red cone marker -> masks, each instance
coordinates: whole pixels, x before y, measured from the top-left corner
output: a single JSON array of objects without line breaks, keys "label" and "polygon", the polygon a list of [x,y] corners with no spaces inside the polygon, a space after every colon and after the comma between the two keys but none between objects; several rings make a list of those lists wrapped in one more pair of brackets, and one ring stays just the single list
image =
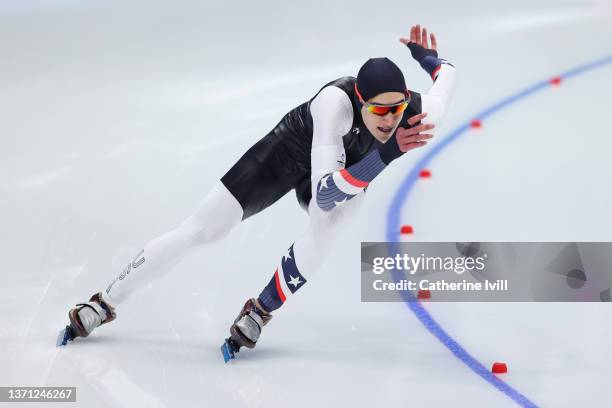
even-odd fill
[{"label": "red cone marker", "polygon": [[495,362],[492,367],[492,373],[497,374],[502,374],[507,373],[507,367],[505,363],[501,362]]},{"label": "red cone marker", "polygon": [[424,169],[420,171],[420,177],[423,178],[430,178],[431,176],[431,171],[426,169]]},{"label": "red cone marker", "polygon": [[422,300],[431,298],[431,294],[430,290],[419,290],[417,294],[417,298]]},{"label": "red cone marker", "polygon": [[405,225],[401,227],[401,234],[413,234],[413,227],[409,225]]}]

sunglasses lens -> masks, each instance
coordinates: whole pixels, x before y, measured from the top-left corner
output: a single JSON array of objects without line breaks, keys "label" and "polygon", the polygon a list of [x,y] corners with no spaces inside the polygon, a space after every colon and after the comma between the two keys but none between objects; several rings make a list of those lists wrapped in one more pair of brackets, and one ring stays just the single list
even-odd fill
[{"label": "sunglasses lens", "polygon": [[387,114],[393,107],[383,106],[369,105],[367,109],[368,111],[377,115],[383,116]]},{"label": "sunglasses lens", "polygon": [[389,106],[385,106],[369,105],[367,108],[368,111],[377,115],[383,116],[390,112],[393,114],[399,114],[405,111],[409,103],[405,102],[399,105]]},{"label": "sunglasses lens", "polygon": [[395,107],[395,111],[392,113],[396,114],[399,114],[404,112],[408,105],[408,104],[409,103],[405,102]]}]

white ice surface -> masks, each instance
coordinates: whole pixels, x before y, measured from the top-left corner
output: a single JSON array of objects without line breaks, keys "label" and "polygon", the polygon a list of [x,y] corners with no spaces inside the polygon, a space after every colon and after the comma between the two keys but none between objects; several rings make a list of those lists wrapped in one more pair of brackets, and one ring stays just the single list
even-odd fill
[{"label": "white ice surface", "polygon": [[[423,152],[410,153],[373,182],[360,217],[347,230],[321,272],[277,313],[255,351],[241,353],[239,360],[225,366],[217,350],[242,302],[266,285],[275,263],[308,222],[292,192],[269,209],[239,226],[225,241],[201,249],[121,307],[117,321],[63,350],[54,347],[56,333],[66,322],[67,309],[106,285],[147,241],[177,224],[193,210],[203,195],[242,153],[277,123],[283,113],[312,96],[324,82],[355,72],[371,56],[388,56],[400,64],[412,89],[426,91],[430,81],[396,39],[407,34],[411,24],[421,22],[437,33],[441,55],[459,67],[459,86],[439,138],[484,108],[530,84],[612,52],[612,8],[607,1],[514,1],[503,5],[483,1],[418,3],[337,1],[208,3],[195,1],[10,1],[0,5],[0,386],[77,386],[78,403],[64,406],[110,407],[269,406],[510,407],[516,404],[471,371],[429,334],[402,303],[372,304],[360,302],[359,241],[384,241],[386,212],[399,183]],[[610,148],[612,66],[606,66],[525,99],[491,118],[482,129],[465,135],[432,162],[433,179],[418,183],[403,210],[402,219],[415,227],[415,240],[433,241],[612,241]],[[504,380],[542,407],[610,406],[612,334],[610,304],[512,304],[434,303],[425,305],[445,329],[484,365],[504,360],[510,368]]]}]

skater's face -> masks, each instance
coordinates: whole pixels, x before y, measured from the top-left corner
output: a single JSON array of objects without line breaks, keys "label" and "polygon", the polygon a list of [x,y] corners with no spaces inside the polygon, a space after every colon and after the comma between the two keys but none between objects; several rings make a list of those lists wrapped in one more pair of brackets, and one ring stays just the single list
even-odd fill
[{"label": "skater's face", "polygon": [[[393,135],[403,116],[403,110],[396,109],[395,112],[391,111],[381,116],[369,111],[366,105],[362,105],[361,110],[363,121],[367,128],[373,136],[381,142],[384,143]],[[369,104],[388,105],[401,104],[405,99],[405,94],[398,92],[386,92],[377,95],[367,101]]]}]

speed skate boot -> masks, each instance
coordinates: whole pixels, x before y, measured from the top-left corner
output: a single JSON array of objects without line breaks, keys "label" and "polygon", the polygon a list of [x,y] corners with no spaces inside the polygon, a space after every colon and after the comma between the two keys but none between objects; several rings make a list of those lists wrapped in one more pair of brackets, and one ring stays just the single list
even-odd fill
[{"label": "speed skate boot", "polygon": [[70,323],[63,331],[64,336],[61,339],[62,331],[58,340],[58,345],[63,345],[77,337],[86,337],[90,335],[93,330],[103,324],[109,323],[116,318],[116,314],[114,308],[103,300],[101,293],[96,293],[90,298],[89,302],[77,304],[75,308],[71,309],[68,313]]},{"label": "speed skate boot", "polygon": [[235,353],[238,352],[241,347],[254,348],[260,336],[263,327],[271,320],[273,316],[261,307],[256,299],[248,299],[239,314],[230,328],[230,332],[231,336],[227,339],[221,349],[226,362],[230,359],[235,357]]}]

